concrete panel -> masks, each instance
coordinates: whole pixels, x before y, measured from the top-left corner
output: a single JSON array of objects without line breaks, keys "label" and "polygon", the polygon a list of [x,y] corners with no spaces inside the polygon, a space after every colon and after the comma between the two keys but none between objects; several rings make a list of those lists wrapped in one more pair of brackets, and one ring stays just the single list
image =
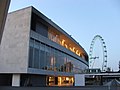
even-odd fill
[{"label": "concrete panel", "polygon": [[31,7],[27,8],[25,8],[14,12],[9,14],[8,15],[6,21],[5,27],[2,40],[0,50],[1,48],[0,53],[0,73],[25,73],[27,72],[28,62],[28,57],[29,37],[30,28],[31,14]]},{"label": "concrete panel", "polygon": [[20,86],[20,74],[13,74],[12,79],[12,86]]},{"label": "concrete panel", "polygon": [[85,75],[77,74],[74,75],[75,81],[75,86],[85,86]]}]

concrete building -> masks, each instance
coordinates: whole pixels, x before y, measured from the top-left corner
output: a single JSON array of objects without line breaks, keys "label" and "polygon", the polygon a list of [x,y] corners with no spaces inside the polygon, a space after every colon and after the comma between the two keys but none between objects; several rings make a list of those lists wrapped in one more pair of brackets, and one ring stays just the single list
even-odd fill
[{"label": "concrete building", "polygon": [[8,14],[6,22],[2,40],[0,50],[0,85],[11,86],[53,86],[55,85],[60,86],[69,85],[67,86],[73,85],[74,81],[74,74],[79,73],[80,73],[87,68],[88,68],[88,56],[86,52],[79,43],[74,40],[73,38],[57,25],[52,21],[37,10],[33,7],[28,7],[23,9],[12,12]]}]

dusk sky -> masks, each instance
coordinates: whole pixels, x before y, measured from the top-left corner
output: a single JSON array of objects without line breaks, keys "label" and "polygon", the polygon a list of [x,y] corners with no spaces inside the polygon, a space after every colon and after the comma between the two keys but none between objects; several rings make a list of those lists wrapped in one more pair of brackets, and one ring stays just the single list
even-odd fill
[{"label": "dusk sky", "polygon": [[[120,60],[120,0],[11,0],[9,11],[10,12],[20,9],[30,6],[33,6],[54,22],[59,26],[65,31],[73,37],[76,41],[80,43],[81,46],[85,49],[89,56],[89,50],[91,42],[94,36],[98,34],[98,35],[102,36],[105,42],[107,49],[108,54],[107,55],[108,57],[107,62],[108,60],[108,64],[107,66],[112,68],[114,70],[118,70],[118,64]],[[101,48],[100,45],[96,45],[101,43],[96,43],[95,49],[100,48]]]}]

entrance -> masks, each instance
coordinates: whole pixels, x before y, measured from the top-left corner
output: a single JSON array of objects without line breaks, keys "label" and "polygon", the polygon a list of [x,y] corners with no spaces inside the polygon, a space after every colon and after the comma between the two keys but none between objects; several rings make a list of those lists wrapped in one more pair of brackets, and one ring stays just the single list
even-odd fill
[{"label": "entrance", "polygon": [[47,79],[47,83],[48,81],[47,85],[50,86],[73,86],[74,80],[75,79],[71,76],[72,77],[68,76],[57,76],[59,77],[52,76],[48,76]]}]

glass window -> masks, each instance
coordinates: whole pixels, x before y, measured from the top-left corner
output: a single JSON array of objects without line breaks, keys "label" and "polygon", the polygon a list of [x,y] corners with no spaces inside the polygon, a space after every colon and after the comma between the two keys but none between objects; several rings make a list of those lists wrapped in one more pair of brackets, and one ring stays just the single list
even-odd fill
[{"label": "glass window", "polygon": [[35,41],[34,48],[35,48],[39,49],[40,45],[40,42],[36,40]]},{"label": "glass window", "polygon": [[64,55],[61,51],[58,57],[59,57],[60,69],[60,71],[64,72],[65,70],[65,64],[64,59]]},{"label": "glass window", "polygon": [[30,46],[32,46],[33,48],[34,44],[34,39],[32,38],[30,38]]},{"label": "glass window", "polygon": [[68,72],[72,72],[73,71],[73,67],[72,58],[73,57],[69,56],[67,58],[66,71]]},{"label": "glass window", "polygon": [[33,61],[34,59],[33,64],[34,66],[32,67],[37,68],[39,68],[39,48],[40,42],[36,40],[35,39],[34,50],[34,57]]},{"label": "glass window", "polygon": [[29,49],[29,67],[30,67],[34,66],[32,65],[33,61],[33,47],[30,46]]},{"label": "glass window", "polygon": [[46,65],[45,58],[45,44],[41,43],[40,52],[40,68],[43,69],[45,68],[45,63]]},{"label": "glass window", "polygon": [[50,70],[50,47],[48,46],[46,46],[46,64],[47,70]]},{"label": "glass window", "polygon": [[67,55],[63,53],[63,57],[64,67],[64,72],[66,72],[66,68],[67,62]]},{"label": "glass window", "polygon": [[74,63],[74,67],[73,71],[76,73],[80,73],[81,71],[81,67],[80,69],[81,63],[81,62],[77,60],[75,60]]},{"label": "glass window", "polygon": [[44,45],[45,49],[45,51],[44,55],[45,53],[44,58],[44,69],[47,70],[47,65],[48,57],[46,56],[49,56],[48,52],[49,54],[49,50],[48,46]]},{"label": "glass window", "polygon": [[48,27],[45,25],[39,22],[37,22],[36,27],[36,32],[42,35],[43,36],[48,37]]},{"label": "glass window", "polygon": [[56,61],[55,66],[57,71],[61,71],[60,67],[61,65],[61,59],[60,61],[61,55],[60,54],[62,53],[57,50],[55,50],[55,55]]},{"label": "glass window", "polygon": [[52,47],[51,49],[50,53],[51,51],[50,56],[50,70],[54,70],[55,61],[54,50]]},{"label": "glass window", "polygon": [[34,51],[34,68],[39,68],[39,49],[35,48]]},{"label": "glass window", "polygon": [[58,56],[59,54],[58,50],[54,49],[55,62],[55,67],[54,65],[55,71],[60,71],[60,65]]},{"label": "glass window", "polygon": [[56,63],[57,61],[56,66],[58,69],[58,71],[61,71],[61,68],[63,64],[62,63],[61,56],[61,52],[59,51],[57,51],[57,59]]},{"label": "glass window", "polygon": [[29,56],[29,67],[33,68],[37,68],[47,70],[59,71],[64,72],[73,72],[78,73],[85,68],[85,65],[81,64],[81,62],[73,57],[66,54],[65,53],[58,50],[49,46],[45,45],[44,43],[40,43],[40,42],[31,38],[30,41]]}]

